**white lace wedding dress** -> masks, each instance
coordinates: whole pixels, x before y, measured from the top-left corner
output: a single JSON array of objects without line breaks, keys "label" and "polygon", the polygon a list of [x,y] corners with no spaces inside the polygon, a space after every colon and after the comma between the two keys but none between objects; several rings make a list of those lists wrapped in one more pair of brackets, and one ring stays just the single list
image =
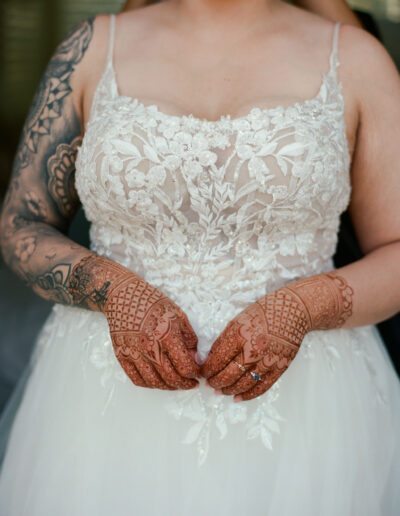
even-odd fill
[{"label": "white lace wedding dress", "polygon": [[[14,422],[0,479],[0,516],[202,516],[206,514],[222,516],[394,516],[400,514],[400,383],[375,327],[312,332],[307,335],[292,365],[268,392],[253,400],[236,404],[230,396],[219,396],[201,380],[200,389],[170,392],[137,387],[130,382],[114,356],[106,320],[102,314],[56,304],[42,331],[32,361],[32,371]],[[159,108],[119,94],[112,61],[115,19],[112,15],[109,59],[94,96],[90,119],[77,161],[76,186],[91,226],[91,249],[127,266],[168,295],[186,312],[199,339],[199,354],[204,359],[216,337],[236,314],[263,295],[295,280],[332,269],[340,215],[348,204],[350,193],[350,159],[344,121],[344,100],[337,75],[339,23],[335,24],[329,70],[323,73],[319,91],[313,98],[284,107],[254,108],[241,117],[224,116],[215,121],[163,113]]]}]

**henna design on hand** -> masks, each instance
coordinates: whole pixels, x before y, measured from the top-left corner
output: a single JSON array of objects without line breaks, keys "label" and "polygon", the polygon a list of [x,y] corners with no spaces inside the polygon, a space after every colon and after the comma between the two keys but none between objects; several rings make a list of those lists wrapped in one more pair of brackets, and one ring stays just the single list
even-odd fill
[{"label": "henna design on hand", "polygon": [[170,299],[160,291],[132,272],[116,263],[96,255],[89,255],[81,260],[73,269],[69,282],[70,291],[75,303],[88,308],[101,310],[107,318],[114,349],[117,358],[132,381],[137,385],[168,390],[195,388],[199,383],[195,379],[201,370],[189,351],[195,352],[198,340],[185,313]]},{"label": "henna design on hand", "polygon": [[[201,367],[201,372],[208,380],[209,385],[228,395],[232,394],[236,395],[235,399],[248,400],[260,395],[270,388],[289,366],[295,357],[304,337],[309,331],[331,329],[341,327],[352,314],[352,301],[353,291],[344,278],[333,272],[328,274],[322,274],[298,281],[265,296],[248,307],[233,319],[214,343],[208,357]],[[261,375],[261,380],[256,382],[250,372]]]},{"label": "henna design on hand", "polygon": [[307,309],[310,317],[310,329],[317,330],[322,330],[336,328],[342,326],[352,313],[352,301],[353,289],[349,286],[344,278],[335,273],[317,275],[294,283],[286,288],[295,294]]}]

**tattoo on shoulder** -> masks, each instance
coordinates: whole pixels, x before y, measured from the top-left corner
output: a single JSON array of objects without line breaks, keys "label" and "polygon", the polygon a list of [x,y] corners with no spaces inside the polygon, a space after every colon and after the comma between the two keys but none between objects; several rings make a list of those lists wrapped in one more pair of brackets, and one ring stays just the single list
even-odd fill
[{"label": "tattoo on shoulder", "polygon": [[70,78],[76,66],[82,59],[92,38],[93,28],[93,17],[72,30],[65,40],[60,44],[45,71],[34,98],[21,136],[20,145],[17,156],[18,168],[23,169],[31,163],[32,158],[37,152],[40,139],[45,135],[49,134],[54,120],[61,117],[62,105],[66,97],[71,93]]}]

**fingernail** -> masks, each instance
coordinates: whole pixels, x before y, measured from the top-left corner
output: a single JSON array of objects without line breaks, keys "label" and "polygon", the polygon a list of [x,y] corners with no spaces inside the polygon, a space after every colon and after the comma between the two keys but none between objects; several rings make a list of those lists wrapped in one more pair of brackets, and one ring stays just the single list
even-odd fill
[{"label": "fingernail", "polygon": [[215,388],[214,393],[218,395],[222,394],[222,390],[220,389],[216,389]]},{"label": "fingernail", "polygon": [[200,387],[200,383],[197,383],[195,387],[193,388],[197,388],[196,389]]},{"label": "fingernail", "polygon": [[236,395],[238,396],[234,396],[234,402],[236,403],[242,401],[242,399],[241,395]]}]

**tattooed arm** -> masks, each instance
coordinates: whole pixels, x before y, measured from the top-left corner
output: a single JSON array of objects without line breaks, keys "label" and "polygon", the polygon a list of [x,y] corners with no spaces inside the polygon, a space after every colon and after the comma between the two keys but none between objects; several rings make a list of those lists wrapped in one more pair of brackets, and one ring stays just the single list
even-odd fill
[{"label": "tattooed arm", "polygon": [[400,137],[400,78],[392,59],[381,44],[364,30],[344,24],[341,28],[341,73],[352,78],[352,92],[358,100],[359,122],[351,169],[352,191],[350,211],[358,239],[365,256],[356,262],[326,274],[320,274],[294,282],[256,301],[232,319],[214,343],[201,371],[210,385],[227,395],[235,395],[236,401],[253,399],[268,390],[285,371],[295,357],[305,335],[310,331],[370,325],[388,318],[400,309],[400,173],[398,144]]},{"label": "tattooed arm", "polygon": [[199,372],[193,357],[197,343],[197,338],[185,314],[175,303],[130,270],[108,259],[101,257],[70,240],[66,235],[71,220],[80,204],[74,185],[75,162],[82,135],[83,82],[89,66],[91,74],[96,64],[84,60],[93,36],[94,22],[91,18],[76,27],[59,46],[44,72],[23,129],[9,187],[4,204],[1,219],[1,245],[5,262],[39,295],[51,301],[103,312],[108,321],[116,355],[125,371],[135,384],[163,389],[192,388],[199,383],[193,379]]},{"label": "tattooed arm", "polygon": [[67,282],[74,260],[87,255],[87,250],[76,245],[64,236],[79,204],[78,197],[74,187],[74,167],[77,149],[80,144],[82,132],[78,106],[79,98],[74,72],[82,60],[91,40],[93,31],[93,20],[87,20],[73,30],[57,48],[42,77],[23,128],[9,186],[4,203],[1,221],[1,244],[5,262],[41,296],[53,301],[70,304],[72,299],[67,287]]}]

